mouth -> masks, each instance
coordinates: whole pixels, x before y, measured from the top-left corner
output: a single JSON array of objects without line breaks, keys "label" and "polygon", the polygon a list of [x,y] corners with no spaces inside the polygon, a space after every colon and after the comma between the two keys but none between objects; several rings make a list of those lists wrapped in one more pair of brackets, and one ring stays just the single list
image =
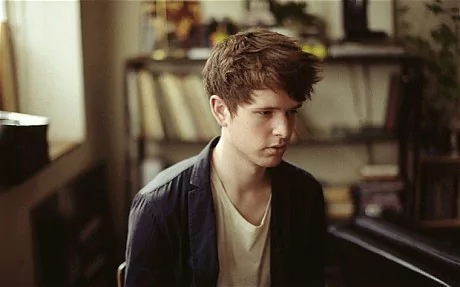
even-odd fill
[{"label": "mouth", "polygon": [[286,147],[288,146],[285,145],[273,145],[275,146],[270,146],[268,149],[278,153],[282,153],[282,152],[286,151]]}]

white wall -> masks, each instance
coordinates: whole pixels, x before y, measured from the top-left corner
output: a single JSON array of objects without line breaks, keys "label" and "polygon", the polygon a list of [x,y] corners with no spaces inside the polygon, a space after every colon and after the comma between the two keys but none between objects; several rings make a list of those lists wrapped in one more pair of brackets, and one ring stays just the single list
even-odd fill
[{"label": "white wall", "polygon": [[73,0],[69,1],[9,1],[9,14],[16,54],[19,95],[20,112],[50,117],[49,140],[80,141],[85,138],[85,122],[83,88],[80,10],[79,1]]},{"label": "white wall", "polygon": [[[30,212],[42,200],[53,193],[83,171],[109,156],[116,157],[116,153],[112,149],[113,144],[108,137],[108,129],[114,121],[121,123],[122,115],[112,115],[113,106],[118,106],[108,88],[121,86],[121,80],[115,76],[111,76],[111,67],[107,68],[107,63],[113,62],[111,58],[113,46],[109,45],[109,21],[117,21],[111,13],[111,6],[101,1],[82,1],[80,14],[80,3],[71,2],[69,5],[76,9],[76,15],[67,13],[56,13],[69,16],[70,20],[82,23],[75,27],[77,32],[82,34],[82,42],[74,43],[75,39],[66,41],[75,46],[68,49],[80,49],[83,43],[84,58],[74,54],[80,61],[79,65],[67,68],[84,74],[84,92],[80,90],[82,96],[81,100],[84,105],[82,126],[86,131],[85,141],[71,153],[65,155],[42,170],[25,182],[8,190],[1,190],[0,197],[0,226],[4,229],[0,236],[0,286],[36,286],[34,263],[33,236],[30,224]],[[123,240],[124,215],[120,211],[124,198],[122,194],[123,184],[122,179],[119,184],[110,190],[110,203],[114,212],[114,219],[117,235],[113,240],[119,242]],[[49,19],[41,19],[45,22],[54,21],[52,15],[42,10],[35,12],[40,15],[46,14]],[[63,2],[56,1],[52,3],[40,3],[48,7],[63,8],[58,4]],[[49,50],[48,46],[53,44],[46,42],[48,38],[44,36],[38,45],[42,45]],[[82,77],[77,77],[72,80],[68,78],[70,89],[75,83],[81,81]],[[70,108],[65,118],[74,119],[74,114]],[[43,23],[42,28],[58,29],[56,23],[51,28]],[[61,16],[55,15],[56,20],[62,20],[61,25],[66,22]],[[48,84],[46,83],[39,90],[43,92]],[[54,36],[49,39],[55,41],[59,40]],[[25,16],[18,12],[17,18]],[[112,178],[119,178],[119,176],[111,174]],[[59,76],[54,73],[52,79]],[[122,59],[115,59],[119,64]],[[116,37],[114,32],[111,37]],[[57,58],[62,61],[62,57]],[[87,124],[85,129],[85,119]]]}]

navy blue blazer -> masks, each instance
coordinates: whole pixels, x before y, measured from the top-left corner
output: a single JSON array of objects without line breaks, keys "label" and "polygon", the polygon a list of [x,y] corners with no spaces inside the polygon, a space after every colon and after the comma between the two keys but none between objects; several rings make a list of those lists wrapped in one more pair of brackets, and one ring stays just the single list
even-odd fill
[{"label": "navy blue blazer", "polygon": [[[218,141],[218,137],[211,141],[203,151],[196,156],[178,163],[163,171],[135,196],[130,210],[126,254],[125,287],[190,286],[216,286],[219,270],[217,243],[216,224],[210,178],[210,165],[211,153]],[[324,250],[326,231],[324,199],[321,185],[312,175],[301,169],[283,161],[279,166],[269,169],[272,180],[272,208],[270,233],[271,239],[271,256],[270,273],[272,286],[325,286],[324,269]]]}]

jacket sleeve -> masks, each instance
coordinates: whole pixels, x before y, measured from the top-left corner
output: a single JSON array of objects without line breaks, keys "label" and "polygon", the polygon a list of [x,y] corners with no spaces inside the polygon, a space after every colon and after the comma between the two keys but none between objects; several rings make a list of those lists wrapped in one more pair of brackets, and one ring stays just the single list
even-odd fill
[{"label": "jacket sleeve", "polygon": [[309,286],[320,286],[318,287],[326,286],[325,271],[326,262],[325,257],[325,251],[327,240],[327,229],[325,209],[325,204],[323,190],[322,186],[318,183],[318,190],[317,197],[315,203],[315,213],[313,216],[313,232],[316,238],[315,241],[315,249],[313,253],[317,263],[312,267],[315,269],[312,273],[314,277],[314,282]]},{"label": "jacket sleeve", "polygon": [[150,193],[144,194],[140,193],[135,196],[132,204],[129,216],[128,230],[126,254],[125,287],[141,287],[164,286],[171,286],[173,282],[173,277],[172,266],[169,242],[167,232],[165,217],[156,201],[157,199]]},{"label": "jacket sleeve", "polygon": [[327,233],[323,190],[321,184],[310,177],[307,180],[299,181],[299,185],[303,187],[297,200],[292,204],[297,211],[294,213],[295,221],[302,224],[294,224],[295,236],[291,237],[292,245],[292,257],[295,258],[293,265],[290,265],[291,275],[290,286],[325,287],[325,252]]}]

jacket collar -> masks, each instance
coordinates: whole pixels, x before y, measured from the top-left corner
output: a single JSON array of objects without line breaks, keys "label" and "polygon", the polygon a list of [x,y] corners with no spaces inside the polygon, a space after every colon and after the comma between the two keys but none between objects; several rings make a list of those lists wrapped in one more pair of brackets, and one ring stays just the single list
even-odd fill
[{"label": "jacket collar", "polygon": [[200,187],[210,184],[210,175],[211,161],[212,151],[219,141],[220,137],[214,137],[207,145],[197,156],[196,162],[193,167],[190,180],[190,183],[195,186]]},{"label": "jacket collar", "polygon": [[215,286],[217,282],[219,270],[218,257],[216,224],[213,198],[211,189],[210,178],[211,154],[220,137],[216,137],[197,155],[197,159],[192,171],[190,181],[192,188],[188,193],[188,208],[189,234],[191,257],[191,261],[193,272],[193,278],[194,286]]}]

